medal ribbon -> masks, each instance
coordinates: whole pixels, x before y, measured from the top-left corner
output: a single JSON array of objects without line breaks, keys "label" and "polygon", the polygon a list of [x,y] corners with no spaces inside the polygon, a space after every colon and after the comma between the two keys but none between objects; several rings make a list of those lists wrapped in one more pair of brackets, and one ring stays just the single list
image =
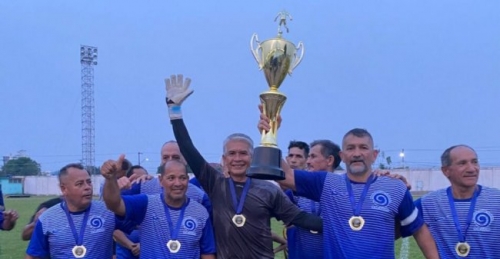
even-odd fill
[{"label": "medal ribbon", "polygon": [[73,220],[67,207],[66,201],[65,203],[64,201],[61,205],[67,217],[69,224],[71,230],[75,240],[77,246],[81,246],[83,243],[83,238],[87,223],[89,215],[91,204],[85,211],[80,230],[79,235],[77,234],[75,225]]},{"label": "medal ribbon", "polygon": [[186,200],[180,210],[180,214],[176,224],[176,226],[174,230],[172,219],[170,215],[170,210],[168,206],[165,201],[164,195],[161,195],[161,198],[163,205],[166,217],[170,232],[171,240],[177,240],[180,229],[183,219],[186,207],[187,207],[188,201],[190,199],[186,198]]},{"label": "medal ribbon", "polygon": [[349,178],[348,178],[346,174],[344,174],[344,176],[348,193],[350,201],[354,216],[359,216],[362,206],[363,202],[365,199],[368,192],[368,190],[373,180],[374,176],[373,174],[370,175],[366,182],[363,190],[358,204],[357,205],[354,199],[354,196],[351,183]]},{"label": "medal ribbon", "polygon": [[459,240],[461,242],[465,242],[467,232],[469,228],[472,221],[473,214],[479,191],[479,188],[476,189],[470,202],[470,205],[466,221],[466,224],[464,233],[462,233],[454,201],[451,188],[450,186],[447,190],[447,194],[454,223],[458,234]]},{"label": "medal ribbon", "polygon": [[246,197],[250,186],[251,178],[247,178],[247,180],[244,186],[239,202],[237,201],[237,197],[234,182],[232,178],[229,178],[229,183],[233,204],[236,214],[241,214]]}]

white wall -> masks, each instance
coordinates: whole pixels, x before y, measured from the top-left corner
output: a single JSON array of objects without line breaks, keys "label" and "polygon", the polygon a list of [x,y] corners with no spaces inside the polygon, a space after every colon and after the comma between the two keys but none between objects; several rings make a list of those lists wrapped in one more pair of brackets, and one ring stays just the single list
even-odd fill
[{"label": "white wall", "polygon": [[[440,170],[436,169],[432,169],[424,170],[425,169],[413,170],[408,169],[406,170],[399,169],[397,170],[392,170],[391,173],[399,174],[405,176],[412,185],[412,191],[431,191],[447,187],[449,183]],[[24,181],[24,193],[32,195],[60,195],[57,176],[27,176]],[[483,168],[481,172],[479,184],[486,186],[494,187],[500,189],[500,168]],[[100,195],[100,185],[104,182],[104,178],[100,175],[94,175],[92,178],[94,195]]]}]

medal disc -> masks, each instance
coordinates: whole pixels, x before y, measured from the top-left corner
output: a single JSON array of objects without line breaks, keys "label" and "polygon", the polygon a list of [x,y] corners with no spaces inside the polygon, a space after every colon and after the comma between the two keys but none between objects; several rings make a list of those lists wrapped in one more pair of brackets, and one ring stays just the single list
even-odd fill
[{"label": "medal disc", "polygon": [[86,250],[85,246],[81,245],[83,246],[74,246],[72,250],[72,252],[76,259],[77,258],[83,258],[86,254]]},{"label": "medal disc", "polygon": [[361,230],[363,227],[365,223],[364,219],[360,216],[352,216],[349,220],[349,226],[350,226],[352,230],[357,231]]},{"label": "medal disc", "polygon": [[176,253],[180,250],[181,246],[181,243],[177,240],[169,240],[166,245],[170,252],[172,253]]},{"label": "medal disc", "polygon": [[233,223],[238,227],[243,227],[245,225],[246,219],[243,215],[239,214],[235,215],[234,215],[232,219]]},{"label": "medal disc", "polygon": [[466,242],[460,242],[455,246],[455,250],[458,256],[462,257],[466,257],[469,254],[470,250],[470,245]]}]

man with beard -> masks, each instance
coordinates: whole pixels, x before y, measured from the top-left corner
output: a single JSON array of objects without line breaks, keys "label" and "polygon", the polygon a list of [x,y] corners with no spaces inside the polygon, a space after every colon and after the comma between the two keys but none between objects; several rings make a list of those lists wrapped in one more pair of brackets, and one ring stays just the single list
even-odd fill
[{"label": "man with beard", "polygon": [[214,169],[202,156],[193,144],[182,119],[181,104],[193,91],[189,89],[190,79],[183,80],[182,75],[174,76],[166,80],[167,104],[170,118],[174,133],[181,151],[199,182],[210,198],[213,206],[213,218],[215,234],[217,242],[217,257],[223,259],[251,259],[260,258],[269,259],[274,258],[271,233],[271,218],[276,217],[287,223],[318,231],[322,230],[320,217],[301,212],[276,185],[264,180],[246,178],[246,171],[250,165],[253,149],[253,142],[247,135],[239,133],[232,134],[223,141],[223,163],[227,168],[230,177],[226,177],[220,172]]},{"label": "man with beard", "polygon": [[341,175],[324,172],[313,173],[304,171],[293,170],[284,163],[283,168],[286,174],[286,179],[279,182],[285,187],[296,191],[298,195],[320,202],[324,227],[324,258],[330,259],[359,258],[394,258],[395,225],[398,220],[401,225],[401,232],[403,236],[413,235],[426,258],[439,258],[434,240],[413,202],[411,195],[403,182],[389,177],[380,177],[373,174],[372,166],[379,152],[373,148],[373,139],[370,133],[363,129],[355,128],[346,133],[343,138],[340,156],[346,167],[347,173]]},{"label": "man with beard", "polygon": [[456,258],[460,257],[475,258],[500,258],[500,248],[498,244],[500,237],[500,224],[498,220],[500,216],[500,190],[483,186],[478,184],[480,168],[476,152],[471,147],[464,145],[456,145],[445,150],[441,156],[442,172],[449,179],[451,186],[443,189],[432,192],[415,201],[420,213],[423,217],[436,241],[441,258]]}]

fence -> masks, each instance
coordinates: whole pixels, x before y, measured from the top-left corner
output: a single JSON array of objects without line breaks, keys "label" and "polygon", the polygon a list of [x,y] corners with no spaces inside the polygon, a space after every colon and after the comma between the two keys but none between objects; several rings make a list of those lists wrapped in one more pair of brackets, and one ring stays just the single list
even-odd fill
[{"label": "fence", "polygon": [[[407,180],[412,184],[412,191],[425,193],[431,191],[440,189],[449,186],[449,182],[440,170],[435,169],[421,170],[410,169],[400,170],[392,170],[391,173],[399,174],[407,178]],[[23,183],[24,194],[37,195],[61,195],[60,191],[57,176],[26,176]],[[500,168],[485,168],[481,170],[480,175],[479,184],[500,189]],[[100,195],[100,185],[104,182],[104,178],[100,175],[92,175],[93,189],[95,195]]]}]

